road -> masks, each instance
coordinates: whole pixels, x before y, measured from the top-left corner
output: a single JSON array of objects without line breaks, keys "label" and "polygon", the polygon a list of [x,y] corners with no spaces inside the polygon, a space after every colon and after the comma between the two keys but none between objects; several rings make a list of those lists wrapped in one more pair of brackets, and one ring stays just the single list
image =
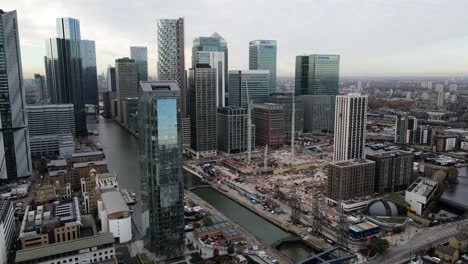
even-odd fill
[{"label": "road", "polygon": [[374,260],[369,261],[368,263],[373,264],[391,264],[404,263],[409,261],[411,253],[423,248],[431,246],[443,242],[453,235],[458,232],[457,228],[459,224],[468,224],[468,219],[459,221],[424,229],[421,229],[406,244],[390,248],[384,255],[378,257]]}]

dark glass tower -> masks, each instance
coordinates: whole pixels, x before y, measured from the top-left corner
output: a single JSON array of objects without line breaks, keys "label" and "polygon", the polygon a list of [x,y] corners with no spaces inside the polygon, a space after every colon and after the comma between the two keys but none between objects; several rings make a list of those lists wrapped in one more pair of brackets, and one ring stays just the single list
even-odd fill
[{"label": "dark glass tower", "polygon": [[[29,176],[32,174],[32,170],[28,131],[27,126],[27,119],[25,111],[25,96],[24,92],[22,70],[17,19],[16,11],[4,12],[0,9],[0,117],[1,121],[0,128],[0,180],[15,180],[20,177]],[[6,166],[6,176],[4,172]]]},{"label": "dark glass tower", "polygon": [[183,198],[184,190],[183,185],[182,162],[181,121],[180,91],[176,81],[152,81],[140,83],[140,94],[138,106],[138,118],[142,179],[141,190],[143,206],[142,210],[143,216],[142,234],[144,238],[145,247],[154,252],[158,256],[164,256],[170,258],[182,256],[184,252],[184,219]]},{"label": "dark glass tower", "polygon": [[98,90],[97,74],[96,61],[96,56],[95,41],[91,40],[82,40],[80,44],[82,61],[83,94],[83,98],[84,104],[99,105]]},{"label": "dark glass tower", "polygon": [[46,46],[45,66],[47,83],[52,104],[63,104],[70,103],[74,105],[75,113],[75,126],[77,135],[87,135],[86,120],[86,116],[84,108],[82,70],[82,62],[80,46],[81,42],[80,27],[79,20],[71,18],[57,18],[57,38],[52,38],[47,41]]}]

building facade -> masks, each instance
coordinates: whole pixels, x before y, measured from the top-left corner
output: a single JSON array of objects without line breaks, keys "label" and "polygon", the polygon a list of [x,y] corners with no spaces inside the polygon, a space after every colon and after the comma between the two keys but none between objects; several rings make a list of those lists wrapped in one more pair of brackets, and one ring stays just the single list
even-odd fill
[{"label": "building facade", "polygon": [[269,95],[269,72],[265,70],[233,70],[229,72],[229,106],[243,107],[247,107],[248,103],[248,99],[251,100],[268,97]]},{"label": "building facade", "polygon": [[8,258],[10,254],[10,251],[14,242],[15,224],[15,220],[13,207],[13,203],[10,201],[1,199],[0,202],[0,263],[5,264],[9,263]]},{"label": "building facade", "polygon": [[0,100],[0,118],[1,124],[0,129],[3,140],[2,145],[0,148],[5,151],[5,163],[0,166],[6,166],[7,175],[5,179],[14,180],[20,177],[30,176],[32,173],[32,167],[29,143],[29,135],[27,125],[27,118],[25,114],[25,93],[23,85],[23,80],[18,28],[16,11],[6,12],[0,10],[0,47],[2,47],[0,53],[0,91],[1,95]]},{"label": "building facade", "polygon": [[268,148],[272,149],[276,149],[284,146],[285,134],[284,130],[285,126],[284,115],[284,110],[282,105],[270,103],[253,103],[252,106],[252,122],[255,126],[255,141],[257,145],[262,146],[268,145]]},{"label": "building facade", "polygon": [[276,40],[254,40],[249,42],[249,70],[268,70],[270,75],[269,86],[269,93],[276,93],[276,85],[277,51],[277,45]]},{"label": "building facade", "polygon": [[80,46],[81,50],[82,64],[82,71],[83,93],[83,100],[84,104],[89,104],[97,106],[99,104],[98,87],[97,72],[96,59],[96,55],[95,40],[81,40]]},{"label": "building facade", "polygon": [[395,143],[404,144],[413,144],[416,142],[417,124],[417,118],[413,116],[408,116],[406,113],[405,115],[401,117],[399,116],[397,117],[395,133]]},{"label": "building facade", "polygon": [[[217,109],[217,137],[218,151],[230,154],[237,153],[241,153],[247,151],[248,139],[248,118],[247,109],[243,108],[235,107],[221,107]],[[255,146],[254,142],[255,136],[254,127],[253,125],[252,134],[252,146]]]},{"label": "building facade", "polygon": [[191,127],[190,126],[191,136],[191,149],[195,151],[199,155],[209,155],[216,154],[217,144],[216,134],[217,130],[216,127],[217,99],[216,95],[217,91],[217,81],[218,71],[216,68],[212,68],[207,64],[197,64],[197,68],[190,69],[189,78],[189,93],[190,100],[189,104]]},{"label": "building facade", "polygon": [[70,134],[75,135],[75,131],[74,108],[73,104],[50,104],[46,105],[29,105],[26,107],[26,111],[28,119],[29,129],[29,134],[32,136],[64,134]]},{"label": "building facade", "polygon": [[157,40],[158,52],[157,71],[159,80],[164,81],[176,81],[179,87],[180,91],[181,108],[183,117],[187,114],[186,109],[186,103],[187,97],[185,83],[186,78],[185,73],[184,38],[184,18],[180,18],[176,19],[161,19],[157,20]]},{"label": "building facade", "polygon": [[364,151],[366,135],[367,113],[367,108],[368,100],[367,96],[363,96],[356,94],[349,94],[351,95],[337,96],[336,99],[334,145],[333,162],[354,159],[360,159],[364,158]]},{"label": "building facade", "polygon": [[142,177],[142,196],[143,228],[142,233],[146,247],[157,255],[171,257],[182,256],[184,252],[184,218],[183,199],[184,193],[182,169],[181,115],[180,91],[176,81],[156,81],[154,82],[141,82],[138,110],[139,135]]},{"label": "building facade", "polygon": [[374,192],[383,193],[401,191],[406,189],[410,183],[413,170],[413,160],[414,156],[412,153],[403,151],[392,151],[380,153],[368,154],[367,153],[366,158],[375,162],[375,185]]},{"label": "building facade", "polygon": [[330,163],[328,169],[327,195],[329,202],[335,203],[338,202],[366,196],[370,195],[374,193],[375,167],[375,162],[373,161],[362,159],[353,159],[351,160],[341,161]]},{"label": "building facade", "polygon": [[45,80],[45,76],[43,75],[38,74],[34,74],[34,84],[36,92],[36,103],[47,103],[48,101],[47,85]]},{"label": "building facade", "polygon": [[[305,108],[311,110],[305,112],[305,123],[313,124],[309,127],[315,132],[332,132],[333,128],[331,124],[334,124],[335,96],[338,95],[339,85],[339,67],[340,55],[328,55],[314,54],[312,55],[304,55],[296,56],[295,85],[295,92],[297,96],[302,95],[306,95],[313,97],[305,101]],[[318,98],[312,98],[316,96]]]},{"label": "building facade", "polygon": [[107,72],[107,78],[106,76],[107,82],[107,90],[110,91],[115,92],[116,90],[116,82],[115,67],[113,67],[109,66]]},{"label": "building facade", "polygon": [[115,69],[116,73],[116,95],[118,112],[118,121],[123,123],[123,115],[124,115],[122,106],[123,102],[126,98],[133,98],[138,97],[138,67],[134,60],[127,58],[116,59],[116,65]]},{"label": "building facade", "polygon": [[195,56],[195,69],[198,64],[206,64],[217,71],[216,78],[216,107],[222,107],[226,106],[225,101],[225,96],[226,84],[227,80],[225,78],[225,70],[226,66],[225,61],[225,57],[223,52],[211,51],[198,51],[191,56]]},{"label": "building facade", "polygon": [[138,69],[138,80],[141,81],[147,81],[148,79],[148,58],[147,47],[141,47],[131,46],[130,49],[130,58],[134,60],[137,65]]}]

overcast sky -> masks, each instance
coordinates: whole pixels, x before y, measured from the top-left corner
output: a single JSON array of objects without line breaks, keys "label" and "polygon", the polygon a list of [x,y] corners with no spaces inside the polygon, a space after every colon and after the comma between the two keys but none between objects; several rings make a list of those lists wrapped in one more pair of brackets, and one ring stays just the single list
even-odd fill
[{"label": "overcast sky", "polygon": [[156,75],[156,19],[185,17],[186,69],[190,66],[193,37],[204,36],[217,32],[228,41],[230,69],[248,69],[248,41],[255,39],[277,39],[278,51],[278,76],[293,76],[295,56],[301,54],[324,53],[341,55],[341,76],[401,75],[465,75],[468,71],[468,0],[462,0],[247,0],[61,0],[2,0],[0,7],[6,11],[17,10],[18,15],[24,77],[29,79],[35,72],[44,73],[43,59],[46,39],[55,36],[55,18],[60,17],[73,17],[80,20],[82,38],[96,40],[98,73],[102,72],[119,57],[129,56],[129,45],[148,46],[150,75]]}]

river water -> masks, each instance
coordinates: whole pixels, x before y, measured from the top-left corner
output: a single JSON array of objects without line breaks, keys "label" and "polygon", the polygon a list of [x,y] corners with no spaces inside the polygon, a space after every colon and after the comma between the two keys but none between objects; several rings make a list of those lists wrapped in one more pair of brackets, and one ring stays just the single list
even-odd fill
[{"label": "river water", "polygon": [[[92,137],[92,141],[101,143],[104,149],[110,172],[117,174],[120,188],[135,191],[139,200],[141,200],[140,193],[140,179],[141,177],[139,159],[138,142],[136,138],[114,121],[101,118],[99,124],[93,120],[88,122],[88,129],[98,131],[99,135]],[[293,236],[291,234],[272,224],[266,220],[240,205],[213,189],[209,188],[199,188],[192,191],[197,195],[206,201],[229,218],[250,232],[260,240],[264,244],[270,245],[280,239]],[[302,243],[284,244],[279,248],[281,252],[287,256],[295,262],[311,254],[313,251]],[[186,172],[184,175],[184,183],[186,189],[202,184],[198,177]],[[132,209],[135,223],[140,230],[141,222],[141,208],[139,202]]]}]

